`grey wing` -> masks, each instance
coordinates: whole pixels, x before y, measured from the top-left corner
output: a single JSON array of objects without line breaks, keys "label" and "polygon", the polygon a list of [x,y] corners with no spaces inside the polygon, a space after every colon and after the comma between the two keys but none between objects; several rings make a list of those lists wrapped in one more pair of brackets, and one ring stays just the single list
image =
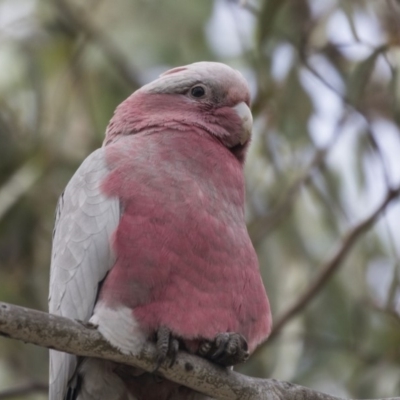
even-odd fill
[{"label": "grey wing", "polygon": [[[98,286],[114,263],[115,257],[111,248],[110,239],[118,224],[120,217],[120,208],[118,198],[108,198],[100,191],[100,185],[109,171],[104,158],[104,151],[102,147],[90,155],[83,163],[69,182],[59,201],[56,216],[56,223],[53,235],[53,241],[50,279],[49,312],[73,319],[88,321],[92,313],[98,292]],[[69,354],[50,350],[50,379],[49,400],[63,400],[68,390],[68,383],[73,375],[77,366],[77,357]]]}]

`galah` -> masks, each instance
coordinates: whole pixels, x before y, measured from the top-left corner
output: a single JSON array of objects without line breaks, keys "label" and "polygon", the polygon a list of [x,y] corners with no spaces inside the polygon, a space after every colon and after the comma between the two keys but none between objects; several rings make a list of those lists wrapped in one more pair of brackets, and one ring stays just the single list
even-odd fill
[{"label": "galah", "polygon": [[[138,354],[146,341],[155,341],[159,363],[172,359],[180,348],[226,366],[244,361],[257,345],[267,337],[271,328],[270,308],[259,270],[257,258],[245,225],[244,208],[245,199],[243,166],[251,135],[252,117],[249,107],[250,97],[247,83],[239,72],[223,64],[210,62],[201,62],[168,70],[154,81],[142,87],[117,107],[107,129],[103,146],[88,156],[71,179],[59,201],[53,238],[49,307],[51,313],[93,324],[110,343],[124,353]],[[139,370],[129,373],[119,364],[50,351],[50,400],[104,400],[201,399],[205,397],[181,386]]]}]

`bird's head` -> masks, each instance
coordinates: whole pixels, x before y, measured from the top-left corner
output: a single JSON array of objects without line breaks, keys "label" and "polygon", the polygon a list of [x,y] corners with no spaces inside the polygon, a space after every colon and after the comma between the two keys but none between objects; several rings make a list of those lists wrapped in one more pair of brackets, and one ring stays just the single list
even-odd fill
[{"label": "bird's head", "polygon": [[252,115],[249,107],[250,103],[249,89],[246,81],[240,73],[224,64],[212,62],[199,62],[192,64],[172,69],[164,73],[156,80],[144,86],[135,92],[117,108],[107,130],[105,144],[115,141],[119,136],[143,132],[158,132],[169,128],[178,130],[195,131],[210,135],[228,148],[242,161],[251,136],[252,124]]}]

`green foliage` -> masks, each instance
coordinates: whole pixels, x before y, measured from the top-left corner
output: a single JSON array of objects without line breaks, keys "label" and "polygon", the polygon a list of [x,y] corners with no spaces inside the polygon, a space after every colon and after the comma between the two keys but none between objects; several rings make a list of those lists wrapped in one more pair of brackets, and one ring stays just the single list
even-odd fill
[{"label": "green foliage", "polygon": [[[41,0],[0,0],[0,225],[0,300],[46,310],[51,237],[56,200],[71,176],[85,156],[101,145],[107,124],[116,106],[139,86],[170,67],[202,60],[213,60],[227,63],[244,72],[253,87],[254,138],[246,166],[248,227],[259,256],[261,271],[273,310],[275,321],[307,290],[334,249],[340,247],[345,232],[375,208],[388,187],[382,170],[397,171],[399,160],[389,153],[400,149],[398,25],[400,9],[396,2],[357,1],[279,0],[240,1],[228,0],[119,0],[115,1]],[[349,256],[340,262],[337,271],[283,329],[239,370],[255,376],[289,380],[325,391],[354,398],[398,395],[400,389],[398,275],[400,246],[394,225],[399,203],[397,199],[382,221],[365,236],[359,235]],[[0,390],[32,380],[47,381],[46,350],[0,339]],[[388,146],[374,124],[377,120],[390,122],[397,133]],[[392,277],[373,267],[380,260],[393,267]],[[387,304],[377,295],[382,291],[392,294]],[[16,186],[18,195],[8,197]],[[373,33],[367,38],[364,26]]]}]

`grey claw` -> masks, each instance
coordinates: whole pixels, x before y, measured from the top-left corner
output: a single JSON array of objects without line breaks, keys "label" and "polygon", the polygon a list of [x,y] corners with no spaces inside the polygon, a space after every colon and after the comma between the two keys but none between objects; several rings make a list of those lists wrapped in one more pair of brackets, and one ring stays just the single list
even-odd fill
[{"label": "grey claw", "polygon": [[243,362],[247,360],[249,356],[247,341],[241,334],[232,332],[219,333],[215,338],[214,341],[206,340],[201,343],[198,352],[198,354],[216,363],[224,366],[228,366]]},{"label": "grey claw", "polygon": [[179,340],[172,336],[171,332],[168,328],[164,327],[160,327],[157,333],[156,346],[157,352],[156,367],[153,373],[158,371],[158,370],[162,364],[167,358],[169,356],[171,360],[168,366],[172,367],[176,360],[177,355],[179,350]]}]

